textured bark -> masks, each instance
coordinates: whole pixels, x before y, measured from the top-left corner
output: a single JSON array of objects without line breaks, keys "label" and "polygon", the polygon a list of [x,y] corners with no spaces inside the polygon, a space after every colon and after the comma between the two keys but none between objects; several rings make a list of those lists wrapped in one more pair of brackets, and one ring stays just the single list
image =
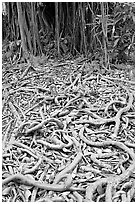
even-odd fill
[{"label": "textured bark", "polygon": [[26,44],[25,35],[23,23],[23,18],[22,5],[21,6],[22,3],[21,2],[17,2],[18,15],[18,19],[20,30],[22,44],[22,48],[24,53],[28,52],[27,51],[27,47]]},{"label": "textured bark", "polygon": [[55,2],[55,23],[56,21],[55,26],[55,32],[56,38],[55,36],[56,39],[57,47],[58,57],[60,54],[60,44],[59,40],[60,42],[59,37],[59,14],[58,9],[59,7],[58,2]]}]

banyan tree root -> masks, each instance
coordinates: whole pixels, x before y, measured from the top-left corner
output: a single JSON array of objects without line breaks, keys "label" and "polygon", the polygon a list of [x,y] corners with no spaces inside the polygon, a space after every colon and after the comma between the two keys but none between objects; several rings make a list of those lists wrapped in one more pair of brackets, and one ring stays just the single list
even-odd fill
[{"label": "banyan tree root", "polygon": [[37,143],[41,144],[45,146],[49,149],[59,150],[63,150],[65,148],[71,147],[73,143],[73,142],[69,137],[68,135],[68,137],[64,135],[65,139],[69,142],[67,144],[61,141],[56,138],[56,140],[54,137],[54,139],[57,144],[52,144],[48,142],[41,139],[42,140],[37,140]]},{"label": "banyan tree root", "polygon": [[14,174],[16,175],[12,175],[7,178],[6,178],[2,181],[2,185],[5,185],[13,181],[20,184],[24,184],[25,185],[38,187],[38,188],[51,191],[63,192],[66,191],[83,191],[84,193],[85,189],[81,187],[74,187],[69,185],[63,184],[54,184],[56,183],[52,184],[42,183],[38,181],[37,181],[34,179],[32,179],[26,175],[20,174]]},{"label": "banyan tree root", "polygon": [[111,140],[100,142],[94,142],[90,141],[87,139],[86,138],[83,134],[84,134],[84,127],[82,127],[79,132],[79,135],[82,140],[88,145],[94,147],[101,147],[110,146],[114,146],[118,148],[123,150],[123,151],[127,152],[133,161],[134,161],[135,157],[135,156],[132,150],[130,149],[125,145],[121,142],[119,142]]},{"label": "banyan tree root", "polygon": [[117,175],[115,176],[110,176],[106,178],[102,178],[98,180],[92,184],[89,185],[86,190],[86,200],[87,202],[91,202],[94,201],[94,193],[98,190],[96,189],[100,186],[104,186],[104,185],[106,186],[105,197],[105,201],[108,202],[112,202],[113,197],[115,197],[116,189],[123,181],[127,179],[131,176],[135,169],[135,166],[134,161],[124,173],[118,176]]},{"label": "banyan tree root", "polygon": [[54,123],[56,123],[60,129],[63,129],[64,125],[63,124],[59,119],[54,118],[50,118],[48,119],[43,121],[37,125],[31,128],[26,131],[27,134],[31,132],[35,131],[41,128],[45,125],[51,122]]},{"label": "banyan tree root", "polygon": [[29,174],[35,172],[35,170],[39,167],[42,162],[42,158],[39,158],[38,162],[31,168],[26,170],[24,173],[25,174]]},{"label": "banyan tree root", "polygon": [[[16,141],[15,140],[13,145],[20,148],[21,151],[24,152],[29,153],[27,154],[34,158],[40,161],[42,160],[40,159],[39,158],[39,157],[32,148],[26,145],[21,143],[21,142]],[[42,156],[43,159],[48,162],[53,163],[53,162],[54,161],[49,158],[45,156]]]},{"label": "banyan tree root", "polygon": [[[133,173],[134,169],[133,164],[135,160],[134,149],[135,149],[134,138],[134,95],[128,90],[132,84],[127,82],[129,86],[127,90],[122,83],[116,84],[114,79],[105,77],[100,74],[97,75],[89,71],[85,72],[86,64],[84,64],[84,70],[80,73],[74,73],[70,75],[70,79],[67,83],[66,73],[61,80],[55,75],[46,76],[50,73],[45,71],[53,65],[47,66],[44,73],[35,74],[27,73],[24,79],[19,76],[16,83],[12,82],[3,89],[6,93],[4,99],[7,99],[3,109],[4,115],[4,128],[5,138],[4,143],[12,134],[15,139],[11,140],[3,155],[3,179],[3,199],[7,201],[7,194],[14,202],[17,198],[20,193],[20,188],[16,188],[15,192],[10,192],[9,186],[11,189],[18,184],[24,187],[22,191],[25,195],[27,186],[30,194],[29,198],[21,198],[22,201],[40,202],[57,201],[59,202],[71,200],[81,202],[85,201],[94,202],[106,201],[110,202],[125,201],[131,201],[135,196],[135,189]],[[11,121],[12,116],[14,122],[10,125],[7,121]],[[61,77],[63,72],[58,70]],[[7,127],[7,132],[5,132],[5,127]],[[50,82],[49,77],[52,79]]]},{"label": "banyan tree root", "polygon": [[88,124],[97,125],[101,125],[109,123],[115,122],[115,126],[113,136],[115,136],[116,137],[118,133],[120,125],[120,121],[121,115],[125,112],[129,111],[132,106],[133,100],[133,94],[131,93],[129,93],[129,100],[127,106],[119,110],[115,117],[110,118],[106,119],[99,117],[101,118],[94,119],[84,120],[84,119],[76,121],[74,121],[74,124]]},{"label": "banyan tree root", "polygon": [[87,139],[86,138],[83,134],[84,134],[84,127],[80,129],[79,134],[80,137],[87,145],[97,147],[114,146],[121,149],[127,153],[129,153],[128,154],[132,160],[132,163],[127,170],[124,171],[124,173],[118,176],[110,176],[106,178],[101,178],[103,179],[98,180],[94,183],[89,186],[86,191],[86,201],[90,202],[93,201],[94,201],[94,194],[97,189],[98,186],[101,186],[106,185],[106,189],[105,200],[107,202],[112,202],[112,197],[113,197],[115,193],[114,189],[123,181],[129,178],[134,171],[135,165],[134,163],[135,157],[134,153],[125,145],[123,143],[115,141],[111,141],[97,142],[92,142]]},{"label": "banyan tree root", "polygon": [[68,166],[58,174],[56,176],[54,180],[54,183],[57,184],[62,178],[62,176],[73,171],[77,164],[81,161],[82,157],[82,154],[83,153],[79,152],[71,164],[68,165],[70,166]]}]

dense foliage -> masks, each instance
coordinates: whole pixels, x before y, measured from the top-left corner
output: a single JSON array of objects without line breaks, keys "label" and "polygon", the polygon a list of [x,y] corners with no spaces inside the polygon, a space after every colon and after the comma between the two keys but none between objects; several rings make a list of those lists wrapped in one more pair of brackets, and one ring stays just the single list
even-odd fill
[{"label": "dense foliage", "polygon": [[[3,6],[2,23],[3,21],[3,40],[12,42],[13,41],[22,40],[23,48],[35,55],[41,55],[43,52],[45,55],[48,50],[47,48],[54,48],[59,55],[70,53],[73,55],[79,54],[90,55],[92,59],[100,58],[106,67],[110,63],[121,63],[125,62],[134,63],[135,32],[135,3],[131,2],[126,3],[116,2],[100,2],[58,2],[34,3],[26,2],[22,3],[10,2],[6,2]],[[20,33],[22,29],[23,34]]]}]

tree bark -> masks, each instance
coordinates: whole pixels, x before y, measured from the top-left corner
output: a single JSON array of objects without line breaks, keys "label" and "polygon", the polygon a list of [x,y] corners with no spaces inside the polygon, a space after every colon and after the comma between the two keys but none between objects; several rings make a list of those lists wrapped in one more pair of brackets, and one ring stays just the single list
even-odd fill
[{"label": "tree bark", "polygon": [[60,48],[59,35],[59,20],[58,7],[58,2],[55,2],[55,34],[56,38],[57,48],[58,56],[60,56]]},{"label": "tree bark", "polygon": [[21,6],[22,3],[21,2],[17,2],[18,17],[19,27],[20,27],[21,41],[23,53],[24,54],[22,55],[27,54],[27,47],[25,37],[25,35],[23,23],[23,18],[22,5]]}]

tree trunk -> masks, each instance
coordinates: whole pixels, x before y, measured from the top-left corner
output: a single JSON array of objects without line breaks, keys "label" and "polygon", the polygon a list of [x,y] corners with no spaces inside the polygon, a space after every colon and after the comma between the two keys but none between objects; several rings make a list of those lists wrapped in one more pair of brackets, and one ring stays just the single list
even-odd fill
[{"label": "tree trunk", "polygon": [[57,47],[58,56],[60,56],[60,48],[59,35],[59,20],[58,7],[58,2],[55,2],[55,35]]},{"label": "tree trunk", "polygon": [[21,2],[17,2],[18,17],[19,27],[20,27],[21,41],[23,53],[23,56],[25,54],[26,55],[28,53],[27,48],[25,37],[24,27],[23,24],[24,24],[23,19],[22,4],[21,6],[22,3]]},{"label": "tree trunk", "polygon": [[103,37],[104,51],[105,65],[106,69],[108,66],[108,60],[107,45],[107,16],[105,10],[105,5],[106,3],[105,2],[101,2],[101,7],[102,21],[102,25]]},{"label": "tree trunk", "polygon": [[42,54],[42,50],[40,41],[38,33],[38,29],[37,24],[36,17],[35,2],[31,2],[31,14],[32,28],[33,43],[33,54],[35,55],[40,54],[40,55]]},{"label": "tree trunk", "polygon": [[75,17],[77,16],[75,15],[76,9],[76,5],[75,4],[77,3],[73,2],[73,42],[72,46],[73,56],[75,53],[75,33],[76,21]]}]

